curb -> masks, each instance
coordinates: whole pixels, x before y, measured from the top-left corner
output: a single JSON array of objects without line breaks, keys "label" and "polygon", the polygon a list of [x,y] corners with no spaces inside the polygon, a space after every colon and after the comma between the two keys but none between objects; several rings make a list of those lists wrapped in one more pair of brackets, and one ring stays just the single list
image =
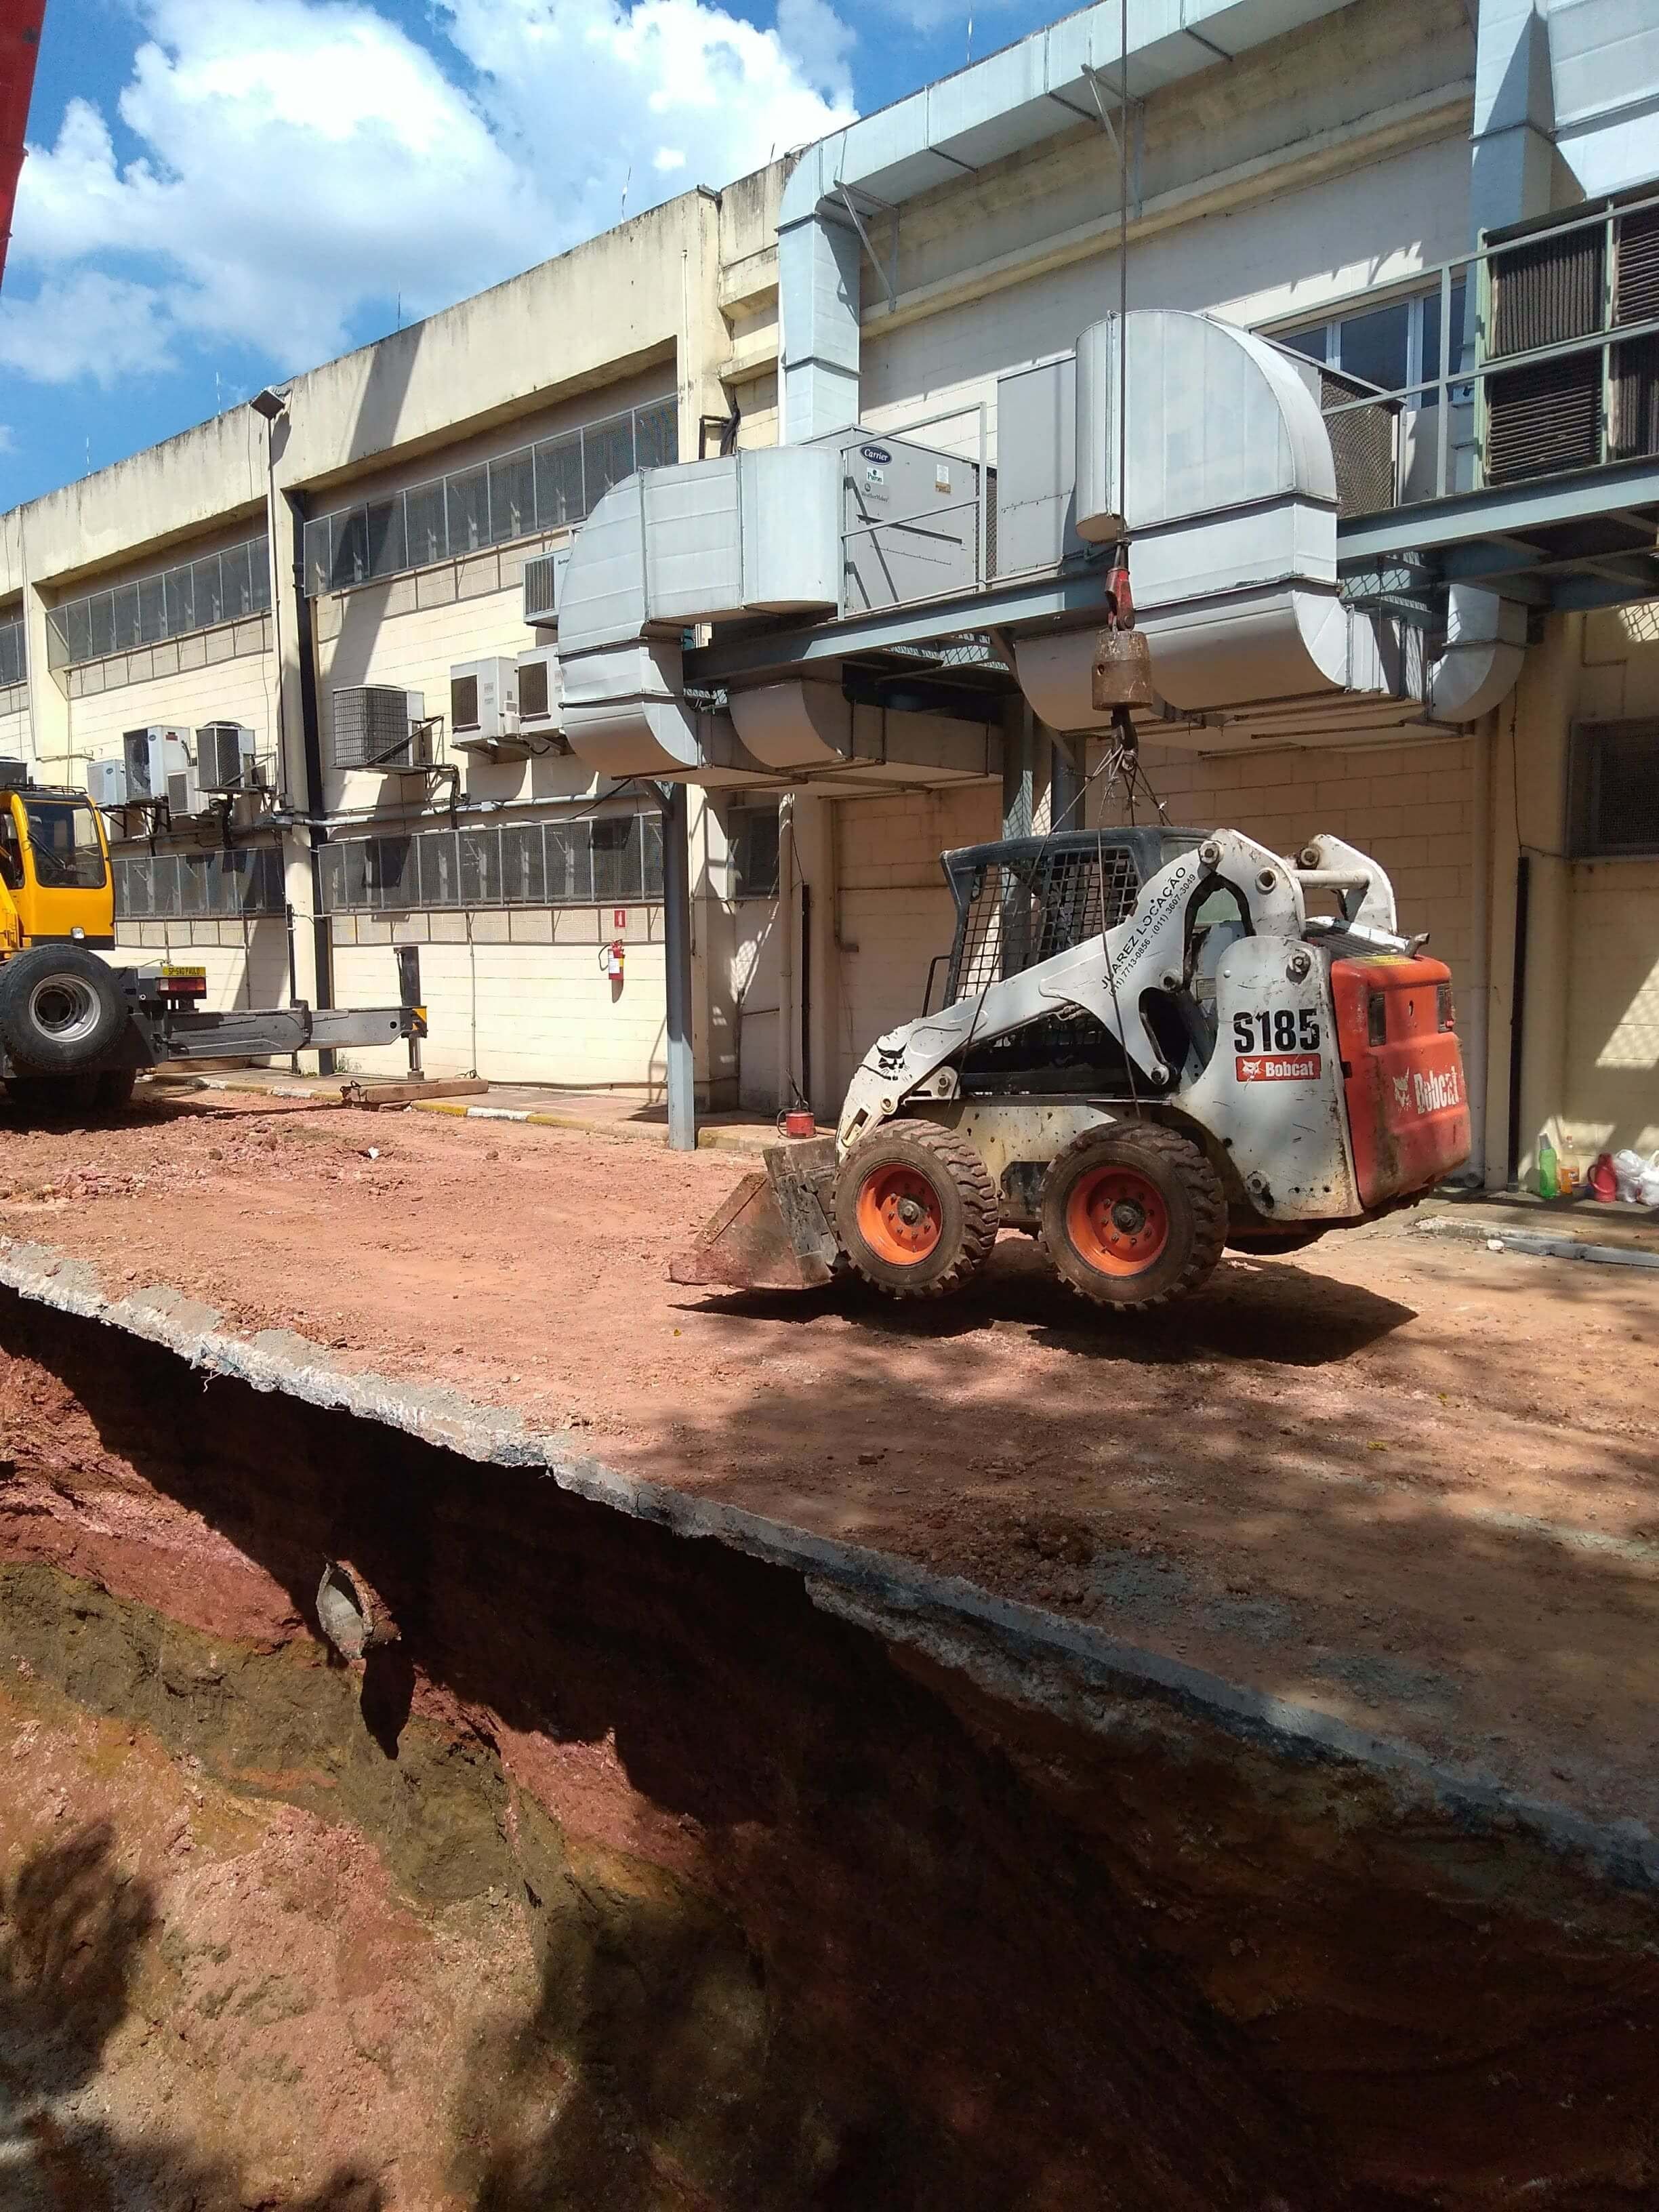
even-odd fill
[{"label": "curb", "polygon": [[1553,1236],[1435,1216],[1418,1224],[1416,1234],[1439,1234],[1492,1249],[1516,1251],[1523,1255],[1659,1271],[1659,1253],[1638,1248],[1594,1243],[1571,1236]]},{"label": "curb", "polygon": [[[618,1136],[631,1140],[667,1145],[667,1130],[621,1121],[598,1121],[535,1109],[522,1109],[435,1100],[410,1102],[410,1110],[460,1118],[520,1123],[591,1134]],[[696,1148],[733,1151],[753,1155],[764,1139],[746,1131],[703,1126],[696,1131]]]}]

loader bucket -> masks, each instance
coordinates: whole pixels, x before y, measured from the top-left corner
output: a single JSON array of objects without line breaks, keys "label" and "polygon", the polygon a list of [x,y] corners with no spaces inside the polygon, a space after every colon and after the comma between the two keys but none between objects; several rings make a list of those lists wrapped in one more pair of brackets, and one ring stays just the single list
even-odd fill
[{"label": "loader bucket", "polygon": [[803,1289],[830,1281],[840,1250],[829,1219],[828,1201],[836,1163],[833,1137],[817,1137],[771,1146],[763,1153],[766,1166],[744,1176],[702,1231],[694,1247],[670,1261],[669,1279],[687,1285],[759,1289]]}]

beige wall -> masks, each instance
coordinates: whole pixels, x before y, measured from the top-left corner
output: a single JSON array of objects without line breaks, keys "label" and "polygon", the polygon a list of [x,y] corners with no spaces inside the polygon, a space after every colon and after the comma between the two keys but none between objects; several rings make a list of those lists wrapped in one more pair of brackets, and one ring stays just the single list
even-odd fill
[{"label": "beige wall", "polygon": [[[1206,756],[1175,749],[1146,749],[1146,775],[1175,823],[1205,830],[1224,826],[1245,832],[1279,854],[1294,854],[1316,833],[1334,833],[1375,857],[1389,872],[1396,893],[1401,927],[1407,933],[1430,932],[1429,953],[1449,963],[1455,975],[1467,968],[1472,947],[1474,793],[1471,739],[1450,738],[1417,744],[1334,750],[1285,749]],[[1122,820],[1121,806],[1109,806],[1105,818]],[[1099,749],[1091,746],[1091,769],[1099,764]]]},{"label": "beige wall", "polygon": [[[1554,1111],[1559,1141],[1583,1156],[1632,1146],[1646,1156],[1659,1149],[1659,858],[1578,862],[1566,872],[1570,946],[1566,975],[1561,1096]],[[1574,716],[1592,720],[1659,717],[1659,601],[1588,616],[1579,626]]]}]

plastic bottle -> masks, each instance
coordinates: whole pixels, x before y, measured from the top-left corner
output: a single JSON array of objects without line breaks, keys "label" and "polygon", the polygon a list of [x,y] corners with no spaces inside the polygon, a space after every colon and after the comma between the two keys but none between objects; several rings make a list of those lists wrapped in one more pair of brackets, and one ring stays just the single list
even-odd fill
[{"label": "plastic bottle", "polygon": [[1536,1153],[1536,1174],[1538,1194],[1542,1199],[1552,1200],[1558,1196],[1557,1156],[1547,1129],[1540,1132]]}]

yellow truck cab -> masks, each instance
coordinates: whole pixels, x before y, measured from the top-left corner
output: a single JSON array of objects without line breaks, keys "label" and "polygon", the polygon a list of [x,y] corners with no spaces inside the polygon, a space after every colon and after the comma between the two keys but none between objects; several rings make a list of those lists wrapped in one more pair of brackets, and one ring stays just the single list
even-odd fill
[{"label": "yellow truck cab", "polygon": [[0,958],[36,945],[76,942],[94,949],[112,949],[114,944],[113,890],[102,817],[84,795],[70,791],[25,785],[0,790]]},{"label": "yellow truck cab", "polygon": [[297,999],[286,1007],[208,1012],[205,969],[161,963],[118,965],[100,956],[115,947],[113,878],[102,818],[85,793],[31,783],[22,761],[0,760],[0,1080],[16,1114],[61,1117],[118,1110],[131,1097],[137,1073],[166,1060],[275,1057],[300,1052],[410,1042],[412,1067],[427,1025],[416,988],[394,1006],[361,1009],[313,1008]]}]

